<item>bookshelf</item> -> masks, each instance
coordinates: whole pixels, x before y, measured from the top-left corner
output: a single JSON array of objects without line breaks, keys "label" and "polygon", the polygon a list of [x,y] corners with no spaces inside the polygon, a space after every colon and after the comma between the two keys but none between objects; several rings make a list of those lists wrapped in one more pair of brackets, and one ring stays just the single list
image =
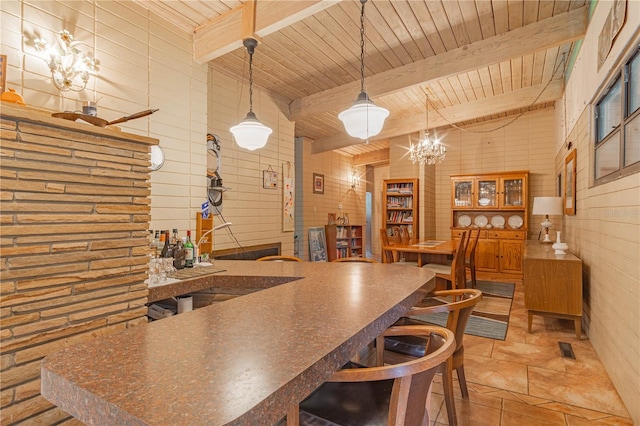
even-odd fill
[{"label": "bookshelf", "polygon": [[395,231],[401,232],[402,227],[406,227],[409,234],[410,238],[419,238],[419,179],[388,179],[383,181],[383,212],[382,217],[384,225],[388,235],[393,236]]},{"label": "bookshelf", "polygon": [[339,258],[350,257],[362,257],[364,248],[363,226],[359,225],[325,225],[325,231],[327,246],[327,253],[328,261],[332,261]]}]

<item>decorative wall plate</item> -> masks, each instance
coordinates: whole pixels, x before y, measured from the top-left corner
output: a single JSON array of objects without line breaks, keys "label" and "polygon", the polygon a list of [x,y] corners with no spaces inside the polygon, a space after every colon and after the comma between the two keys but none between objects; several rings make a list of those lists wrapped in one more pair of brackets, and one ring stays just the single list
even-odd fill
[{"label": "decorative wall plate", "polygon": [[520,228],[523,224],[523,218],[517,215],[513,215],[508,218],[508,223],[511,228],[516,229]]},{"label": "decorative wall plate", "polygon": [[463,215],[458,218],[458,224],[459,226],[464,228],[468,227],[471,223],[471,217],[467,215]]},{"label": "decorative wall plate", "polygon": [[478,226],[479,227],[484,227],[488,224],[488,220],[486,216],[482,215],[478,215],[474,220],[474,224]]},{"label": "decorative wall plate", "polygon": [[495,227],[500,228],[504,227],[505,223],[505,218],[501,215],[496,215],[491,218],[491,225]]}]

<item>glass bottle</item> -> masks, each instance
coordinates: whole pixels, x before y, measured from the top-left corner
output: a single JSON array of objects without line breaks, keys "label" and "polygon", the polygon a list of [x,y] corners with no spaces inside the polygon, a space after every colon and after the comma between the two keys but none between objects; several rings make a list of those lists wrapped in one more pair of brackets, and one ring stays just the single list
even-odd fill
[{"label": "glass bottle", "polygon": [[187,229],[187,237],[186,241],[184,245],[185,255],[185,267],[189,267],[187,268],[193,267],[194,261],[194,246],[192,242],[191,241],[191,231]]},{"label": "glass bottle", "polygon": [[185,266],[185,251],[182,239],[178,238],[175,246],[173,250],[173,257],[174,259],[173,264],[176,269],[183,269]]},{"label": "glass bottle", "polygon": [[161,252],[161,257],[163,258],[167,258],[172,257],[172,252],[170,248],[170,239],[169,232],[167,229],[164,234],[164,245]]}]

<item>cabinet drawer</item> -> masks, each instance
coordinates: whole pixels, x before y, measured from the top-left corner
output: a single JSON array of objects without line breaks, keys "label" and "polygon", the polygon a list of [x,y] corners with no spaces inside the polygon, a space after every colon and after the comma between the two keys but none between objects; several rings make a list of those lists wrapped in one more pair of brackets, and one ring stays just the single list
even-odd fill
[{"label": "cabinet drawer", "polygon": [[496,230],[494,231],[487,231],[487,238],[492,239],[511,239],[524,240],[526,237],[526,231],[500,231]]},{"label": "cabinet drawer", "polygon": [[[452,229],[452,239],[459,239],[461,236],[463,232],[474,230],[472,229]],[[480,239],[484,239],[487,238],[487,231],[483,230],[481,230],[479,236]]]}]

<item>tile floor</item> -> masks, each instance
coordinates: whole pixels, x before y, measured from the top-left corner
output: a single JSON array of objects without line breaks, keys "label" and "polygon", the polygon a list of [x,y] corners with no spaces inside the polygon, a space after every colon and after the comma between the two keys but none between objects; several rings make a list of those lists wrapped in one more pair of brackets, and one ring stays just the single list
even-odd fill
[{"label": "tile floor", "polygon": [[[465,370],[470,399],[462,400],[460,390],[454,372],[454,387],[456,391],[456,408],[459,426],[500,426],[565,425],[569,426],[590,425],[633,425],[625,407],[609,378],[595,351],[583,331],[583,340],[576,339],[573,321],[552,319],[534,316],[532,334],[527,333],[527,315],[524,306],[523,284],[519,282],[516,286],[507,336],[505,341],[465,335]],[[435,380],[430,408],[432,425],[448,425],[440,375]],[[575,354],[576,360],[561,357],[558,341],[570,343]]]}]

